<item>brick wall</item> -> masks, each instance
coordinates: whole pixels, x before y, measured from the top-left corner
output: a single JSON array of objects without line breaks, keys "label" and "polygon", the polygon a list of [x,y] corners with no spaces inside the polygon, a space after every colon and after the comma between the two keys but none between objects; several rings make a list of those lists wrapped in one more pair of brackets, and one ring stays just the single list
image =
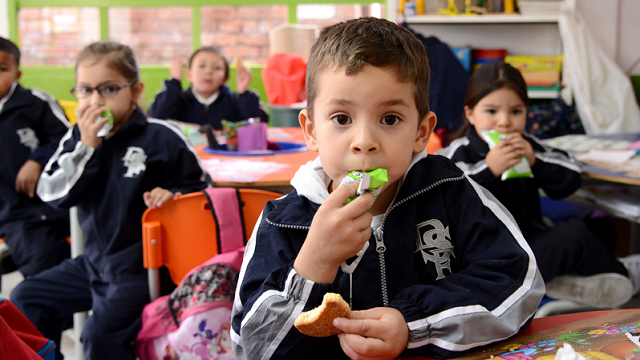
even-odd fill
[{"label": "brick wall", "polygon": [[191,7],[161,7],[157,8],[109,8],[109,33],[111,39],[131,46],[135,53],[140,64],[168,64],[172,58],[185,58],[189,56],[192,50],[191,44],[192,38],[191,23],[192,11]]},{"label": "brick wall", "polygon": [[202,45],[212,45],[221,47],[223,52],[230,61],[237,56],[248,62],[259,63],[265,63],[268,57],[269,42],[267,33],[276,26],[287,22],[287,6],[275,6],[213,7],[203,7],[201,11],[202,17],[202,30],[201,41]]},{"label": "brick wall", "polygon": [[[78,51],[85,45],[100,39],[99,14],[96,8],[24,8],[19,10],[18,16],[23,65],[74,65]],[[168,65],[172,58],[188,59],[192,51],[191,7],[162,7],[158,8],[109,8],[109,31],[111,39],[132,46],[140,64],[153,64]],[[249,63],[264,64],[268,57],[269,46],[268,33],[273,27],[287,22],[287,7],[276,5],[264,6],[247,6],[239,7],[225,6],[201,7],[202,25],[201,44],[219,46],[230,61],[239,56]],[[371,15],[370,6],[354,5],[330,6],[331,18],[319,19],[298,18],[300,23],[315,24],[320,27],[352,18]]]},{"label": "brick wall", "polygon": [[99,15],[97,9],[85,8],[52,8],[32,9],[26,8],[19,10],[18,16],[21,53],[21,65],[73,65],[80,48],[85,44],[98,40],[100,36],[98,26],[91,26],[99,23]]}]

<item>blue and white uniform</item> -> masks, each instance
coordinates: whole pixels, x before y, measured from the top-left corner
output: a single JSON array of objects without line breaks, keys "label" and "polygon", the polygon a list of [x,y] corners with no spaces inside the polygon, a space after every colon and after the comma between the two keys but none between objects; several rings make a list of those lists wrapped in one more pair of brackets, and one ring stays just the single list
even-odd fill
[{"label": "blue and white uniform", "polygon": [[300,277],[293,268],[293,263],[306,238],[314,215],[328,195],[327,189],[331,180],[323,170],[319,158],[301,167],[292,181],[295,191],[280,199],[268,202],[247,247],[234,303],[231,333],[236,359],[331,359],[346,358],[336,336],[317,338],[301,335],[293,325],[298,314],[321,305],[324,293],[337,291],[356,310],[387,306],[396,308],[404,315],[410,332],[408,346],[404,353],[433,357],[448,357],[515,335],[531,320],[545,291],[534,257],[512,217],[495,198],[444,157],[427,155],[426,151],[415,155],[394,200],[384,215],[373,218],[373,233],[366,249],[352,264],[355,268],[350,274],[340,269],[333,284],[318,284]]},{"label": "blue and white uniform", "polygon": [[492,193],[509,211],[513,216],[536,256],[541,273],[546,283],[558,275],[570,274],[588,276],[600,273],[617,273],[627,276],[626,268],[614,257],[612,248],[605,243],[608,236],[615,243],[614,233],[600,235],[599,223],[593,219],[589,224],[579,218],[572,218],[565,222],[557,222],[554,227],[549,227],[543,222],[540,202],[539,191],[543,190],[547,196],[553,199],[559,199],[569,196],[581,186],[581,170],[577,161],[564,151],[546,146],[532,135],[524,133],[522,137],[532,145],[536,160],[531,168],[533,176],[529,178],[516,178],[503,181],[494,175],[487,165],[485,159],[489,151],[489,146],[478,134],[474,126],[470,125],[464,137],[454,140],[448,147],[437,152],[449,158],[469,176]]},{"label": "blue and white uniform", "polygon": [[55,150],[61,137],[68,131],[69,124],[62,109],[51,95],[37,89],[25,89],[15,81],[9,92],[0,101],[0,235],[10,248],[14,261],[23,275],[30,276],[58,264],[70,255],[70,250],[65,238],[69,233],[69,222],[68,211],[55,209],[44,203],[37,195],[32,198],[25,194],[16,192],[16,178],[19,171],[26,161],[31,160],[38,162],[43,168]]},{"label": "blue and white uniform", "polygon": [[169,119],[202,125],[209,124],[216,130],[222,130],[221,120],[235,122],[258,116],[263,122],[268,122],[269,118],[261,104],[258,95],[254,92],[248,90],[241,94],[231,91],[227,85],[223,85],[210,99],[205,99],[196,94],[191,87],[183,92],[181,82],[176,79],[165,80],[163,90],[158,93],[148,110],[149,116],[161,119]]},{"label": "blue and white uniform", "polygon": [[80,225],[86,234],[84,255],[67,261],[24,282],[13,291],[12,300],[27,317],[45,336],[55,340],[60,340],[60,332],[69,326],[72,313],[93,309],[93,314],[88,320],[82,335],[86,357],[92,359],[136,359],[132,344],[140,327],[140,317],[143,307],[149,300],[146,271],[143,267],[141,217],[146,208],[142,194],[158,187],[185,194],[206,188],[206,175],[195,152],[181,131],[165,122],[149,118],[140,110],[136,110],[128,122],[119,130],[110,136],[96,149],[82,144],[77,126],[67,133],[42,173],[38,187],[38,194],[45,201],[62,208],[77,206]]}]

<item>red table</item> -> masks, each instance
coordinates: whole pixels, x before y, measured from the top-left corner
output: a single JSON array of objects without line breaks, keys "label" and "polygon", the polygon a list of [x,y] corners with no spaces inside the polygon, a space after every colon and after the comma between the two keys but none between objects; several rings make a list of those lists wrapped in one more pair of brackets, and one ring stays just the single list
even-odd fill
[{"label": "red table", "polygon": [[[205,145],[195,146],[196,151],[208,170],[213,179],[216,186],[225,187],[241,187],[258,188],[286,193],[291,190],[290,181],[300,166],[315,159],[318,154],[314,152],[308,151],[268,155],[249,155],[245,156],[212,154],[205,151]],[[211,159],[219,160],[221,165],[235,166],[245,161],[247,167],[257,167],[270,164],[277,171],[264,174],[259,173],[243,178],[237,174],[230,174],[213,170],[206,162]],[[289,128],[268,128],[268,140],[273,141],[293,142],[304,144],[304,140],[301,128],[297,127]]]}]

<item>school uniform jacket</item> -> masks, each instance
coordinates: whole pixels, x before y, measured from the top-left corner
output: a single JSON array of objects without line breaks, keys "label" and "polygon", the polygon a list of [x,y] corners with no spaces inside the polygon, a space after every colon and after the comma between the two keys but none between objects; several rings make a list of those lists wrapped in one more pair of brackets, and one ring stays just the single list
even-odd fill
[{"label": "school uniform jacket", "polygon": [[293,325],[299,313],[320,306],[324,293],[337,291],[356,310],[387,306],[396,308],[404,315],[410,332],[408,346],[404,353],[433,357],[449,357],[474,348],[507,338],[519,332],[532,318],[545,290],[534,256],[510,215],[495,198],[443,156],[426,155],[426,151],[415,156],[394,201],[387,211],[379,228],[374,231],[366,249],[352,264],[357,264],[351,276],[340,269],[333,284],[318,284],[300,277],[293,268],[293,263],[304,242],[314,215],[328,195],[327,188],[330,181],[318,159],[301,167],[292,181],[295,190],[285,197],[267,203],[246,249],[233,308],[231,336],[236,359],[330,359],[345,358],[337,336],[318,338],[301,335]]},{"label": "school uniform jacket", "polygon": [[80,141],[80,133],[76,125],[62,139],[59,146],[42,173],[37,191],[43,200],[62,208],[77,206],[80,225],[86,234],[85,256],[104,281],[144,281],[146,275],[142,263],[142,242],[141,217],[146,208],[143,199],[143,193],[159,187],[184,194],[206,188],[205,173],[195,152],[181,131],[163,121],[149,118],[140,110],[136,110],[128,122],[95,150]]},{"label": "school uniform jacket", "polygon": [[529,134],[523,133],[523,138],[529,142],[533,148],[536,160],[532,168],[533,178],[516,178],[503,181],[500,177],[495,177],[487,165],[485,159],[489,150],[489,146],[478,134],[474,126],[470,125],[466,132],[465,137],[454,140],[449,146],[437,153],[449,158],[469,176],[492,193],[512,214],[526,238],[527,238],[547,229],[542,220],[539,195],[539,189],[543,190],[547,196],[553,199],[559,199],[568,196],[577,190],[581,185],[580,167],[573,157],[564,151],[546,146],[533,136]]},{"label": "school uniform jacket", "polygon": [[33,160],[41,164],[43,168],[55,150],[61,137],[68,131],[69,124],[62,109],[51,95],[37,89],[28,90],[16,83],[6,96],[7,100],[0,107],[0,227],[13,221],[29,221],[65,219],[68,213],[57,210],[42,202],[37,196],[32,198],[15,190],[17,174],[27,160]]},{"label": "school uniform jacket", "polygon": [[257,94],[248,90],[241,94],[237,94],[229,89],[227,85],[220,86],[218,98],[208,106],[199,102],[194,95],[191,87],[183,92],[181,82],[176,79],[165,80],[163,90],[159,92],[148,110],[149,116],[161,119],[169,119],[202,125],[209,124],[215,129],[222,130],[221,120],[235,122],[247,119],[251,117],[258,117],[264,122],[268,122],[269,118],[261,105]]}]

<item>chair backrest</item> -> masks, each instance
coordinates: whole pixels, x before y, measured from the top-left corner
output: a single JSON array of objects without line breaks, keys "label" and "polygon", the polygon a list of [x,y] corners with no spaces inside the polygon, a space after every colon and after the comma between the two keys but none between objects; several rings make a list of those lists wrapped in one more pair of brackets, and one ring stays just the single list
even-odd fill
[{"label": "chair backrest", "polygon": [[[174,283],[179,284],[183,277],[192,269],[219,253],[216,227],[208,200],[202,192],[198,192],[174,198],[157,209],[147,209],[142,217],[144,266],[148,269],[156,269],[163,265],[167,267]],[[244,223],[245,243],[249,238],[266,202],[284,196],[279,193],[254,189],[239,189],[240,207]]]},{"label": "chair backrest", "polygon": [[276,53],[292,53],[300,55],[307,61],[308,61],[310,50],[315,40],[318,29],[315,25],[307,24],[283,24],[273,28],[269,33],[270,56]]}]

